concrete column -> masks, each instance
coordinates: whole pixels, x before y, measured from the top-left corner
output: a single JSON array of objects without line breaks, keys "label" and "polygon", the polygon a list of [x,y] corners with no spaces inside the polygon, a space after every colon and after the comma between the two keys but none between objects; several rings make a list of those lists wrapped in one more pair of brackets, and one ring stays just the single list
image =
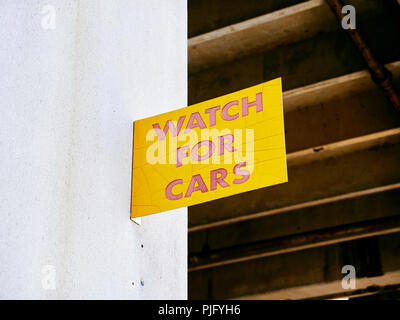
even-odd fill
[{"label": "concrete column", "polygon": [[105,298],[140,299],[187,299],[187,208],[180,209],[143,218],[141,227],[130,221],[132,134],[132,121],[187,105],[187,59],[186,0],[163,1],[155,0],[87,0],[83,1],[45,0],[16,1],[2,0],[0,4],[0,90],[1,104],[0,129],[0,298],[45,299]]}]

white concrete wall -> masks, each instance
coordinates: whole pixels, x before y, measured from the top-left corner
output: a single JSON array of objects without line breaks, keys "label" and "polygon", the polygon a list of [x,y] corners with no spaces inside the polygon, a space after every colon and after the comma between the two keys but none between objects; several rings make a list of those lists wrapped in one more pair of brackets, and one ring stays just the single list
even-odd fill
[{"label": "white concrete wall", "polygon": [[[187,85],[186,0],[42,0],[0,0],[0,215],[0,298],[68,299],[72,298],[187,299],[187,208],[143,218],[141,227],[129,220],[130,211],[132,136],[132,122],[137,119],[185,106],[187,102]],[[42,22],[49,13],[40,13],[44,5],[53,5],[56,13],[56,29],[43,29]],[[54,274],[55,288],[51,287]]]}]

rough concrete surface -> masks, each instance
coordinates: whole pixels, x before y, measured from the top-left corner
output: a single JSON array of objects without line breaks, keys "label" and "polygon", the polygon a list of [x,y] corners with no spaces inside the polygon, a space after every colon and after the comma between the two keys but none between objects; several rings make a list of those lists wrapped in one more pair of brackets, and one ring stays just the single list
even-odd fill
[{"label": "rough concrete surface", "polygon": [[[132,134],[132,122],[137,119],[175,109],[187,105],[187,51],[186,0],[164,1],[93,0],[77,1],[54,0],[50,2],[38,0],[23,1],[3,0],[0,4],[0,89],[1,105],[0,130],[0,298],[47,299],[103,298],[154,299],[187,299],[187,208],[143,218],[141,227],[130,221]],[[43,29],[49,11],[41,11],[46,4],[55,9],[56,29]]]}]

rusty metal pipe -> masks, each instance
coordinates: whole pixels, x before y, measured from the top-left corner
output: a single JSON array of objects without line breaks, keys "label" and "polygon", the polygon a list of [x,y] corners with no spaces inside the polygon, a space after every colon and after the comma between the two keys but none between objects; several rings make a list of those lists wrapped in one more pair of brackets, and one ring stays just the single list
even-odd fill
[{"label": "rusty metal pipe", "polygon": [[[396,110],[400,112],[400,97],[399,95],[393,86],[392,80],[392,76],[391,72],[382,65],[374,56],[359,32],[357,29],[350,29],[352,28],[346,30],[350,36],[353,42],[362,55],[368,67],[372,79],[385,93],[387,97]],[[326,0],[328,4],[336,16],[340,23],[345,15],[342,12],[343,4],[341,0]]]}]

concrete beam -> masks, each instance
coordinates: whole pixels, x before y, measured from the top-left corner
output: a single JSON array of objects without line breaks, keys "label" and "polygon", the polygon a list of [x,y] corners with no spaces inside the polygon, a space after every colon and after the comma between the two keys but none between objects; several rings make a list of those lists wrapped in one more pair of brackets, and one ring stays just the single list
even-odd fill
[{"label": "concrete beam", "polygon": [[400,232],[400,215],[371,221],[360,222],[348,225],[314,231],[307,233],[289,236],[271,240],[262,241],[255,243],[217,250],[200,254],[189,256],[189,272],[211,268],[266,257],[312,248],[368,237],[399,232]]},{"label": "concrete beam", "polygon": [[254,0],[246,0],[245,4],[242,0],[200,0],[188,0],[188,38],[206,33],[214,30],[259,16],[297,4],[305,0],[270,0],[266,1]]},{"label": "concrete beam", "polygon": [[[342,100],[358,93],[371,90],[376,88],[376,84],[372,81],[370,73],[366,70],[361,71],[334,78],[286,91],[283,93],[284,107],[285,114],[286,113],[297,111],[310,106],[329,102],[333,100]],[[386,67],[396,79],[400,77],[400,60],[386,65]]]},{"label": "concrete beam", "polygon": [[[310,38],[320,32],[325,32],[339,29],[340,25],[324,0],[309,0],[253,18],[221,28],[196,36],[189,38],[188,46],[189,73],[192,74],[202,70],[246,56],[287,44]],[[356,7],[358,15],[381,10],[382,5],[376,2],[369,2],[357,0],[353,0],[348,3]]]},{"label": "concrete beam", "polygon": [[188,44],[189,73],[193,73],[220,63],[230,61],[247,54],[253,53],[259,50],[266,50],[276,46],[310,37],[320,31],[325,31],[337,28],[337,24],[334,16],[327,5],[324,0],[311,0],[296,5],[251,19],[194,37],[190,38]]},{"label": "concrete beam", "polygon": [[400,172],[397,167],[400,162],[400,128],[397,128],[376,133],[287,154],[289,182],[284,184],[252,191],[190,207],[189,212],[189,232],[228,224],[278,213],[291,206],[345,194],[397,183],[400,181]]},{"label": "concrete beam", "polygon": [[392,216],[398,214],[400,207],[400,183],[391,185],[375,188],[319,200],[311,203],[295,205],[288,207],[276,214],[272,214],[257,218],[212,228],[189,232],[188,238],[189,246],[189,255],[195,255],[222,249],[236,247],[242,245],[258,243],[265,241],[286,237],[290,235],[298,235],[324,229],[334,228],[343,225],[347,225]]},{"label": "concrete beam", "polygon": [[[319,145],[326,144],[397,127],[400,120],[400,115],[396,112],[383,93],[372,81],[368,72],[364,70],[329,79],[283,92],[283,101],[285,116],[286,150],[291,152]],[[247,64],[239,66],[243,69],[240,73],[235,72],[228,77],[236,84],[247,78],[255,79],[256,83],[262,81],[262,62],[257,57],[250,62],[254,64],[250,73],[246,73]],[[400,84],[400,60],[386,65],[388,69],[392,72],[395,83]],[[221,94],[226,92],[221,92],[215,79],[211,79],[206,90],[215,90]],[[204,93],[201,89],[195,87],[190,90],[200,95]],[[234,86],[231,90],[239,89],[247,84],[240,84],[239,88]],[[255,65],[260,65],[257,69]],[[283,78],[284,82],[288,79]]]},{"label": "concrete beam", "polygon": [[[368,71],[360,71],[284,92],[283,99],[285,114],[286,150],[291,152],[319,145],[347,139],[397,127],[400,120],[400,116],[386,98],[383,92],[372,81]],[[388,69],[392,72],[394,80],[399,84],[400,72],[400,61],[386,65]]]},{"label": "concrete beam", "polygon": [[398,254],[400,247],[400,233],[384,235],[360,239],[347,242],[339,243],[292,252],[220,266],[214,268],[194,271],[189,273],[189,299],[228,299],[241,297],[278,299],[297,299],[310,298],[340,293],[344,291],[341,285],[341,281],[344,276],[341,271],[343,266],[350,264],[356,268],[356,289],[363,289],[365,280],[371,279],[375,280],[364,285],[369,285],[379,286],[399,284],[399,277],[392,277],[393,273],[398,274],[400,267],[400,258]]},{"label": "concrete beam", "polygon": [[368,278],[362,278],[356,281],[356,290],[346,290],[342,288],[340,280],[326,283],[321,283],[302,286],[290,288],[268,292],[257,294],[244,296],[236,298],[238,300],[289,300],[312,299],[318,298],[319,299],[333,299],[360,296],[359,292],[368,289],[369,292],[373,292],[380,291],[381,288],[400,284],[400,271],[394,271],[380,276]]}]

